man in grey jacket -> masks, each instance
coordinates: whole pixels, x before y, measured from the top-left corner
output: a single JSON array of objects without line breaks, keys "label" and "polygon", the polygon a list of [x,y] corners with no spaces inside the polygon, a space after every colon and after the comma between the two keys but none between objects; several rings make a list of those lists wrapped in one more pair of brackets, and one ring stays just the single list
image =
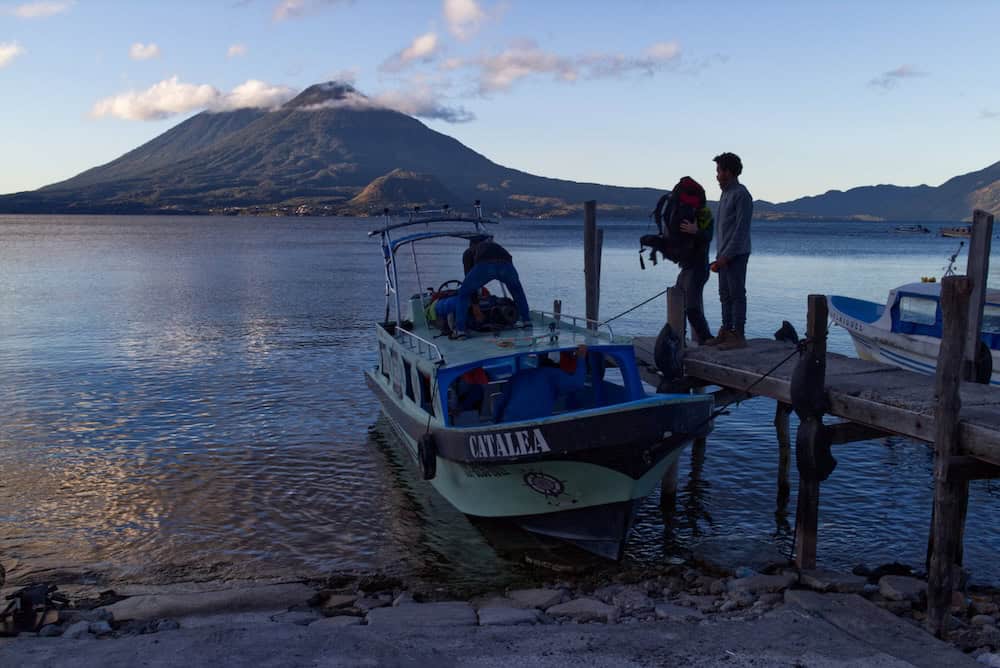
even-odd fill
[{"label": "man in grey jacket", "polygon": [[710,269],[719,273],[719,291],[722,310],[722,324],[714,343],[722,350],[745,348],[747,344],[744,330],[747,310],[746,285],[747,264],[751,249],[750,231],[753,203],[750,193],[738,180],[743,168],[740,158],[735,154],[727,152],[718,155],[713,159],[717,166],[717,180],[722,190],[716,222],[717,256]]}]

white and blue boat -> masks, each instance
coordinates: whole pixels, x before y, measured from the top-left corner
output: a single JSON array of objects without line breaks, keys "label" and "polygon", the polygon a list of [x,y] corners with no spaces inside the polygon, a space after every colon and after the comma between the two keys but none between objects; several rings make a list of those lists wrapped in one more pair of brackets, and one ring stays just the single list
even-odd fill
[{"label": "white and blue boat", "polygon": [[[942,332],[942,313],[940,305],[940,284],[933,281],[906,284],[891,290],[885,304],[837,295],[827,296],[831,320],[850,334],[859,357],[926,374],[935,373]],[[992,362],[991,385],[1000,385],[1000,295],[1000,291],[988,290],[986,295],[980,341],[989,349]]]},{"label": "white and blue boat", "polygon": [[[532,311],[529,327],[514,329],[503,321],[490,331],[470,331],[467,340],[449,340],[424,317],[434,291],[425,291],[402,298],[396,258],[412,256],[418,277],[416,244],[433,240],[439,254],[442,239],[468,240],[485,235],[495,222],[484,218],[478,205],[474,216],[412,215],[404,222],[391,223],[387,214],[384,226],[368,234],[379,238],[385,273],[386,313],[374,329],[377,360],[365,377],[403,447],[426,480],[458,510],[472,517],[507,518],[529,531],[565,540],[607,558],[620,559],[637,510],[687,443],[710,432],[713,401],[708,395],[660,394],[649,391],[641,380],[631,340],[616,336],[609,325],[563,314]],[[560,363],[560,354],[574,352],[580,343],[588,347],[583,388],[556,399],[553,413],[529,420],[506,421],[501,408],[510,397],[513,376],[524,370]],[[463,377],[472,372],[480,376],[481,401],[472,406],[462,405]],[[506,321],[516,319],[516,309]]]}]

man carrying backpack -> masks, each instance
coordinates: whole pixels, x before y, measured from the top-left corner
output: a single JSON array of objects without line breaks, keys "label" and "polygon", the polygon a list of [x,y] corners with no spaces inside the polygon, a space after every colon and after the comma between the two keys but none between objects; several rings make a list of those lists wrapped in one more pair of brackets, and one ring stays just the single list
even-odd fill
[{"label": "man carrying backpack", "polygon": [[746,188],[738,180],[743,168],[740,158],[735,154],[727,152],[718,155],[713,159],[717,166],[717,180],[722,190],[719,203],[717,222],[718,229],[716,258],[710,269],[719,273],[719,291],[722,310],[722,323],[713,345],[717,344],[720,350],[738,349],[747,347],[744,330],[747,310],[746,285],[747,262],[751,251],[750,229],[753,207],[752,197]]},{"label": "man carrying backpack", "polygon": [[691,327],[693,340],[699,345],[712,345],[714,340],[704,314],[703,297],[703,288],[709,277],[708,251],[713,234],[713,218],[710,210],[706,205],[706,195],[704,189],[690,177],[683,177],[674,189],[671,198],[676,200],[674,204],[675,214],[679,219],[678,230],[683,241],[679,246],[678,264],[681,269],[675,285],[685,292],[685,313]]}]

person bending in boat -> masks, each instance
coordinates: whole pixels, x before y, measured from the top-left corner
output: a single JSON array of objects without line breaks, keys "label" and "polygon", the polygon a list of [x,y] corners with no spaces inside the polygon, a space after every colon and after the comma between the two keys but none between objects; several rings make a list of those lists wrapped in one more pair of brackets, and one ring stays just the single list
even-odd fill
[{"label": "person bending in boat", "polygon": [[584,387],[587,366],[586,362],[587,346],[582,344],[577,347],[575,369],[570,373],[558,367],[544,366],[520,370],[511,377],[505,403],[497,417],[497,422],[512,422],[547,417],[552,414],[557,400],[561,394],[567,395]]},{"label": "person bending in boat", "polygon": [[497,280],[508,289],[517,307],[520,319],[515,323],[514,327],[522,327],[530,324],[530,314],[526,297],[517,272],[512,262],[512,257],[508,251],[489,237],[470,240],[470,245],[463,255],[465,275],[458,293],[458,302],[456,306],[455,326],[453,335],[456,339],[466,337],[466,323],[470,304],[474,295],[484,286],[492,280]]}]

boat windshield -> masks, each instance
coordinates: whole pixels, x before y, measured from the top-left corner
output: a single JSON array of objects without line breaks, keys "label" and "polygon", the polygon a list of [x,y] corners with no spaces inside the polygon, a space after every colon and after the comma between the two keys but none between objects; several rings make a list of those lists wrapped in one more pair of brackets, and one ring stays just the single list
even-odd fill
[{"label": "boat windshield", "polygon": [[514,355],[439,371],[442,405],[447,406],[447,422],[453,426],[476,426],[533,419],[541,419],[566,413],[616,405],[644,398],[645,394],[631,348],[626,346],[590,347],[584,366],[578,365],[574,349],[555,350]]}]

